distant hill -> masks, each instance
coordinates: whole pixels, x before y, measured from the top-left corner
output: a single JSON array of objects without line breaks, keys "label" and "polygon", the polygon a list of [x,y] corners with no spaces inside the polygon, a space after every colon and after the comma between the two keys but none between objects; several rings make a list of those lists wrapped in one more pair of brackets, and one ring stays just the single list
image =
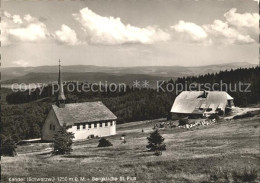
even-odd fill
[{"label": "distant hill", "polygon": [[[141,85],[143,80],[144,82],[145,80],[149,81],[149,83],[150,87],[154,87],[156,85],[156,81],[167,81],[173,78],[170,77],[154,76],[142,74],[126,74],[122,75],[105,73],[95,72],[74,73],[64,72],[66,73],[62,73],[63,82],[64,81],[83,81],[91,83],[103,82],[101,83],[105,84],[105,82],[110,83],[124,83],[130,85],[132,85],[135,80],[139,80]],[[23,76],[17,77],[12,79],[6,80],[3,82],[4,84],[21,83],[48,83],[57,82],[58,73],[36,73],[32,72],[34,73],[29,73]]]},{"label": "distant hill", "polygon": [[[62,72],[68,74],[64,74],[65,80],[97,80],[93,77],[99,77],[102,79],[107,79],[103,77],[105,77],[122,81],[125,81],[126,77],[131,77],[132,79],[135,74],[135,78],[153,76],[167,78],[174,78],[178,77],[203,74],[212,73],[218,72],[222,70],[227,70],[239,68],[243,68],[256,66],[257,65],[245,62],[239,62],[237,63],[222,64],[216,65],[211,65],[196,67],[172,66],[148,66],[126,67],[110,67],[87,65],[78,65],[62,66]],[[39,82],[57,81],[57,74],[58,66],[39,66],[37,67],[17,67],[1,68],[1,77],[2,83],[9,83],[14,81]]]}]

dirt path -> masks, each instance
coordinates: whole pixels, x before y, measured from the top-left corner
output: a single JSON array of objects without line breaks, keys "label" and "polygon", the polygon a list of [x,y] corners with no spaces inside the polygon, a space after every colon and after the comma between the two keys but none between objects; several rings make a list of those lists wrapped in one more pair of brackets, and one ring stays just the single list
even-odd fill
[{"label": "dirt path", "polygon": [[232,108],[232,110],[229,115],[229,116],[223,118],[226,119],[232,119],[234,116],[239,115],[246,114],[244,113],[255,111],[260,110],[260,108],[243,108],[236,107]]}]

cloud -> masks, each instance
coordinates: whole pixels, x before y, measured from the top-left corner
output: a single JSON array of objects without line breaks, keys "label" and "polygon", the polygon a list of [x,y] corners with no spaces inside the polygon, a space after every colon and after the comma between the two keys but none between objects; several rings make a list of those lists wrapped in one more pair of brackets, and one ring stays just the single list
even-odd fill
[{"label": "cloud", "polygon": [[162,30],[157,28],[153,26],[148,26],[144,28],[135,27],[128,24],[126,25],[121,22],[120,18],[108,17],[104,17],[97,14],[87,8],[83,8],[85,9],[81,9],[79,13],[73,14],[73,16],[81,25],[83,30],[86,34],[87,40],[92,43],[97,44],[105,44],[112,45],[128,43],[134,43],[151,44],[158,41],[166,41],[170,39],[170,35]]},{"label": "cloud", "polygon": [[34,18],[30,15],[26,15],[22,18],[18,15],[12,15],[5,11],[1,13],[3,18],[2,19],[1,29],[2,31],[1,38],[2,44],[3,46],[15,43],[20,41],[31,42],[35,42],[44,40],[48,37],[48,33],[49,34],[47,30],[46,25]]},{"label": "cloud", "polygon": [[228,11],[228,12],[224,14],[224,16],[229,24],[233,25],[237,27],[244,27],[257,28],[259,24],[259,14],[257,13],[243,13],[245,14],[236,13],[237,9],[236,8],[232,8],[232,9]]},{"label": "cloud", "polygon": [[191,22],[185,22],[184,20],[180,20],[177,24],[170,26],[170,31],[166,29],[163,30],[155,26],[138,27],[122,23],[120,18],[100,16],[86,7],[77,13],[73,14],[74,19],[79,22],[84,34],[86,41],[80,41],[77,36],[76,31],[63,23],[60,29],[51,34],[49,33],[45,24],[29,14],[23,16],[17,15],[13,15],[5,11],[1,12],[2,20],[1,26],[2,34],[0,35],[1,41],[3,46],[21,42],[37,42],[49,39],[54,40],[60,44],[73,45],[85,44],[87,42],[94,44],[114,45],[131,43],[150,44],[162,41],[167,41],[171,39],[179,40],[180,39],[187,42],[209,44],[213,43],[236,44],[248,44],[258,42],[259,36],[259,13],[238,13],[236,8],[232,8],[223,15],[224,20],[216,19],[211,24],[201,25]]},{"label": "cloud", "polygon": [[223,15],[224,16],[229,25],[234,27],[240,32],[251,37],[257,42],[258,42],[259,28],[259,14],[257,13],[246,13],[242,14],[235,12],[238,10],[234,8],[233,8]]},{"label": "cloud", "polygon": [[189,22],[179,21],[179,23],[173,26],[171,26],[171,29],[173,29],[177,32],[179,33],[183,33],[182,35],[188,39],[190,39],[194,41],[200,41],[206,39],[208,35],[207,34],[203,28],[193,23]]},{"label": "cloud", "polygon": [[64,23],[61,27],[61,30],[59,30],[55,32],[55,36],[54,36],[57,41],[62,44],[72,45],[76,45],[80,44],[80,42],[77,38],[76,32],[66,25]]},{"label": "cloud", "polygon": [[13,22],[17,24],[22,24],[23,21],[21,19],[19,15],[13,15],[12,19],[13,17]]},{"label": "cloud", "polygon": [[237,13],[234,7],[224,14],[225,21],[219,20],[214,20],[213,23],[199,26],[191,22],[179,21],[178,24],[171,26],[171,29],[175,31],[178,35],[174,37],[179,37],[186,41],[191,42],[207,43],[238,44],[248,44],[258,42],[259,26],[258,19],[259,21],[259,15],[256,13],[245,13],[243,14]]},{"label": "cloud", "polygon": [[28,14],[24,16],[24,19],[28,22],[32,22],[36,20],[36,18],[34,18],[29,14]]},{"label": "cloud", "polygon": [[31,41],[31,42],[43,40],[46,38],[46,26],[43,24],[31,24],[23,28],[19,28],[9,29],[9,35],[13,37],[15,39],[22,41]]},{"label": "cloud", "polygon": [[23,60],[24,59],[21,59],[11,62],[17,66],[23,67],[27,67],[29,64],[30,63]]},{"label": "cloud", "polygon": [[216,20],[212,23],[214,24],[205,25],[203,26],[205,31],[209,34],[212,40],[214,40],[214,42],[221,42],[227,44],[231,44],[235,43],[242,44],[254,43],[255,41],[248,35],[244,35],[235,29],[230,27],[227,22],[224,22],[220,20]]}]

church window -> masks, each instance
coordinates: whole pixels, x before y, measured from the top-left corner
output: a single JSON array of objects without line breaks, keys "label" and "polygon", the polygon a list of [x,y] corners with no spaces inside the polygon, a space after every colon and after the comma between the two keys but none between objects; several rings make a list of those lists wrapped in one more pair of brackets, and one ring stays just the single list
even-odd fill
[{"label": "church window", "polygon": [[110,126],[114,125],[113,124],[112,120],[110,123]]},{"label": "church window", "polygon": [[105,122],[105,126],[108,126],[108,122]]},{"label": "church window", "polygon": [[77,130],[80,130],[80,124],[77,125]]},{"label": "church window", "polygon": [[88,126],[88,128],[91,128],[91,123],[89,123]]},{"label": "church window", "polygon": [[102,127],[103,123],[102,125],[102,121],[100,124],[100,127]]},{"label": "church window", "polygon": [[83,129],[86,129],[86,125],[84,123],[83,125]]}]

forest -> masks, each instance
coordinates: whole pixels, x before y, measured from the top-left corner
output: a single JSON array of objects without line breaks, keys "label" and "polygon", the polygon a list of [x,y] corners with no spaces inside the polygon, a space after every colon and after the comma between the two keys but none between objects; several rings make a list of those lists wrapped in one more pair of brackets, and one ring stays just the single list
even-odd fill
[{"label": "forest", "polygon": [[[86,92],[74,92],[70,93],[65,90],[65,94],[67,98],[66,102],[69,103],[93,101],[102,101],[118,118],[117,124],[129,122],[167,117],[169,115],[171,107],[177,94],[176,92],[170,91],[157,91],[156,89],[148,88],[139,88],[127,87],[125,92]],[[10,137],[16,141],[23,139],[40,138],[41,136],[41,128],[48,113],[52,105],[55,104],[55,100],[56,96],[52,94],[50,86],[44,88],[43,93],[39,96],[39,90],[37,90],[30,95],[28,91],[24,92],[13,92],[7,89],[1,89],[1,139],[5,139]],[[197,87],[199,84],[208,83],[212,84],[221,82],[231,84],[235,84],[239,82],[250,83],[250,88],[251,92],[246,93],[244,92],[236,91],[226,88],[228,93],[234,98],[234,102],[236,106],[246,106],[259,103],[260,83],[259,79],[260,70],[258,66],[253,68],[243,68],[204,75],[184,77],[176,79],[175,81],[171,80],[163,83],[162,87],[166,89],[168,83],[176,84],[180,83],[185,84],[195,83]],[[203,87],[199,89],[208,89]],[[197,90],[200,88],[194,88]]]}]

